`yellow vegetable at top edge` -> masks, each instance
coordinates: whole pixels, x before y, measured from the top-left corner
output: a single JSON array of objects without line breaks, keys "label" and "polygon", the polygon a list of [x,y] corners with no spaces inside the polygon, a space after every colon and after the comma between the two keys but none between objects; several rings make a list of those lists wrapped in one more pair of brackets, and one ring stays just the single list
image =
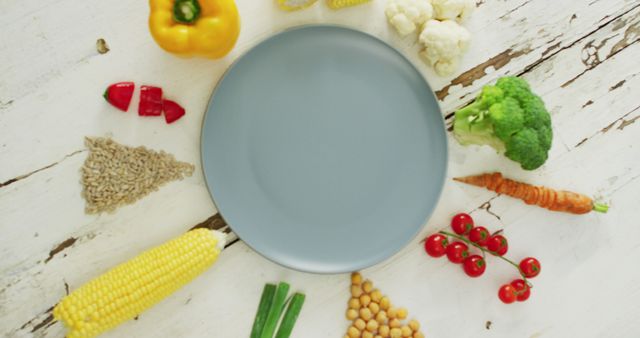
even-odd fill
[{"label": "yellow vegetable at top edge", "polygon": [[226,55],[234,46],[240,33],[240,19],[234,0],[149,0],[150,8],[149,25],[151,34],[159,46],[169,52],[183,57],[198,56],[210,58],[220,58]]}]

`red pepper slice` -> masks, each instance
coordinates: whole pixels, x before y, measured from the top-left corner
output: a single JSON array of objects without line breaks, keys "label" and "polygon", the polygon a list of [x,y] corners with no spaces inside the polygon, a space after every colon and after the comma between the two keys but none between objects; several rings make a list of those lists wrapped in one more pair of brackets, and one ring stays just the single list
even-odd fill
[{"label": "red pepper slice", "polygon": [[185,113],[185,109],[177,103],[173,101],[167,100],[163,100],[163,107],[166,123],[169,124],[181,118]]},{"label": "red pepper slice", "polygon": [[120,83],[111,84],[105,91],[103,95],[106,101],[118,109],[125,112],[127,111],[132,98],[135,87],[134,82],[118,82]]},{"label": "red pepper slice", "polygon": [[162,112],[163,106],[163,102],[162,97],[163,93],[161,88],[152,86],[141,86],[139,107],[138,110],[138,114],[141,116],[160,116]]}]

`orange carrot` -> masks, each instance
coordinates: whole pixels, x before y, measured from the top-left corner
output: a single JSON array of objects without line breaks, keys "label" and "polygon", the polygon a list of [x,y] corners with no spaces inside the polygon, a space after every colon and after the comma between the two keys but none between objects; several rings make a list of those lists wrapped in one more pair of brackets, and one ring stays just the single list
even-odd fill
[{"label": "orange carrot", "polygon": [[468,184],[486,188],[499,194],[503,194],[523,200],[527,204],[533,204],[554,211],[559,211],[577,214],[584,214],[593,210],[599,212],[606,213],[608,209],[608,205],[595,203],[592,199],[587,196],[573,192],[556,190],[541,186],[535,186],[505,178],[504,179],[501,173],[497,173],[484,174],[459,178],[454,178],[454,180]]}]

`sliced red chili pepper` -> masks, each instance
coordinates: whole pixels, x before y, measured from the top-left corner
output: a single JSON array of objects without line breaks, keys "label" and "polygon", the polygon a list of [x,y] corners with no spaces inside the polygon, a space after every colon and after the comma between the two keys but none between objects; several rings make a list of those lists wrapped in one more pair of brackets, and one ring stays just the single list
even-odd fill
[{"label": "sliced red chili pepper", "polygon": [[139,107],[138,110],[138,114],[141,116],[161,116],[163,107],[163,102],[162,97],[163,93],[161,88],[152,86],[141,86]]},{"label": "sliced red chili pepper", "polygon": [[185,113],[185,109],[177,103],[173,101],[167,100],[163,100],[163,107],[166,123],[169,124],[181,118]]},{"label": "sliced red chili pepper", "polygon": [[121,82],[110,85],[106,90],[103,95],[106,101],[118,109],[126,112],[127,111],[132,98],[135,87],[134,82]]}]

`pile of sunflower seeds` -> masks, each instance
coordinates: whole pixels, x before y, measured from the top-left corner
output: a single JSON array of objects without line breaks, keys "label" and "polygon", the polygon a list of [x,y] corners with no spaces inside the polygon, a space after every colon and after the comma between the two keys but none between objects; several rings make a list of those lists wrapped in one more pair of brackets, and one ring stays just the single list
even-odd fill
[{"label": "pile of sunflower seeds", "polygon": [[158,190],[159,187],[168,182],[182,179],[193,174],[194,166],[188,163],[176,161],[174,156],[163,151],[158,152],[142,147],[131,147],[120,144],[108,138],[95,138],[85,137],[85,144],[89,150],[89,154],[81,170],[83,190],[82,194],[86,201],[85,212],[89,214],[104,212],[113,212],[119,207],[133,203],[152,192]]}]

